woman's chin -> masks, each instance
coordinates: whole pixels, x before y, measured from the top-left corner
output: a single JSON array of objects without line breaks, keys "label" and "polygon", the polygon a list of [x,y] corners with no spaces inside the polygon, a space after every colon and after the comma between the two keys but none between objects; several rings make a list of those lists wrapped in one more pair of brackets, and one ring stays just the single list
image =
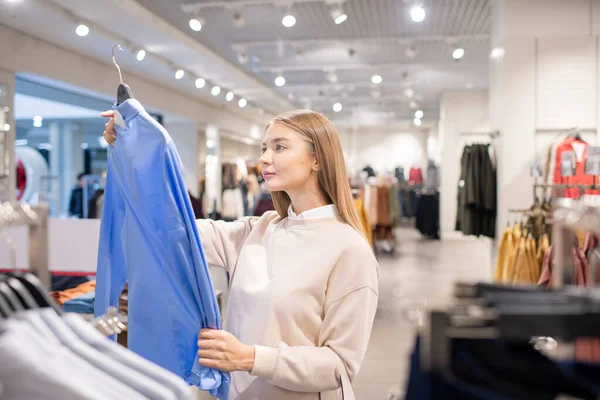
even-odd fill
[{"label": "woman's chin", "polygon": [[264,187],[267,191],[271,192],[280,191],[281,189],[279,186],[271,181],[266,181]]}]

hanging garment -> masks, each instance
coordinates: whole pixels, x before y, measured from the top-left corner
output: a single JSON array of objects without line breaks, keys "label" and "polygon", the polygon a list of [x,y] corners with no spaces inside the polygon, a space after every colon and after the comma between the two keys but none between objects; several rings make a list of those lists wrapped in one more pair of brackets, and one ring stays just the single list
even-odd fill
[{"label": "hanging garment", "polygon": [[[557,146],[555,158],[555,165],[553,173],[553,183],[557,184],[580,185],[592,185],[597,183],[596,176],[585,174],[585,165],[587,158],[588,145],[585,141],[569,137]],[[565,189],[562,193],[562,197],[575,198],[579,198],[583,193],[596,195],[600,194],[600,190],[586,190],[582,192],[577,188]],[[561,169],[568,161],[574,175],[570,176],[563,176]]]},{"label": "hanging garment", "polygon": [[254,216],[262,216],[265,212],[275,210],[275,208],[272,200],[272,196],[270,192],[264,191],[258,196],[256,205],[254,211]]},{"label": "hanging garment", "polygon": [[499,246],[498,255],[494,272],[494,282],[499,283],[503,282],[503,277],[505,273],[505,268],[507,263],[507,259],[509,255],[509,236],[512,236],[512,229],[508,226],[504,231],[501,238]]},{"label": "hanging garment", "polygon": [[431,192],[436,192],[440,185],[440,175],[439,168],[431,160],[428,165],[426,175],[425,185],[424,187],[426,191]]},{"label": "hanging garment", "polygon": [[400,209],[399,200],[397,194],[397,189],[393,186],[388,189],[389,209],[389,217],[391,225],[396,225],[400,220]]},{"label": "hanging garment", "polygon": [[[582,249],[578,247],[573,247],[573,261],[575,285],[580,286],[586,286],[586,276],[589,269],[585,255]],[[552,246],[546,253],[543,262],[541,274],[538,283],[538,284],[549,288],[553,287],[553,270],[552,265],[553,255]]]},{"label": "hanging garment", "polygon": [[527,239],[523,237],[519,241],[518,248],[518,252],[515,261],[515,274],[512,282],[516,284],[526,284],[535,283],[533,280],[531,260],[530,247]]},{"label": "hanging garment", "polygon": [[222,218],[230,220],[235,220],[244,216],[244,207],[243,194],[240,188],[234,189],[227,189],[223,191],[222,198]]},{"label": "hanging garment", "polygon": [[422,235],[431,239],[440,239],[440,226],[439,217],[440,213],[439,200],[439,193],[433,194],[425,194],[421,195],[418,204],[415,225]]},{"label": "hanging garment", "polygon": [[466,235],[483,236],[495,238],[496,208],[496,171],[490,157],[490,145],[484,144],[465,145],[461,159],[461,171],[458,184],[457,203],[457,216],[455,228]]},{"label": "hanging garment", "polygon": [[129,99],[118,106],[115,112],[116,120],[123,119],[125,127],[115,125],[117,136],[116,144],[108,148],[108,169],[105,194],[105,205],[101,222],[97,274],[95,316],[105,314],[108,306],[117,306],[120,294],[127,280],[129,306],[128,347],[136,353],[184,378],[188,383],[199,387],[222,399],[228,399],[229,375],[201,366],[197,361],[198,332],[203,328],[221,329],[221,320],[208,267],[206,263],[185,184],[180,160],[172,140],[166,130],[151,117],[137,100]]},{"label": "hanging garment", "polygon": [[421,168],[416,168],[414,167],[410,169],[409,174],[409,184],[423,184],[423,174]]},{"label": "hanging garment", "polygon": [[540,241],[540,245],[538,248],[536,257],[536,261],[538,268],[540,276],[541,274],[542,268],[545,254],[549,251],[550,247],[550,242],[548,234],[544,234],[541,239]]}]

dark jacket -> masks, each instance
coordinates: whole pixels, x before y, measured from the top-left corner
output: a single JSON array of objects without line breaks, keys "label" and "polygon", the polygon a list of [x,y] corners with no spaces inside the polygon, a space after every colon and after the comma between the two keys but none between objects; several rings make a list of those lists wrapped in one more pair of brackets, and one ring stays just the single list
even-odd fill
[{"label": "dark jacket", "polygon": [[468,235],[495,237],[495,228],[497,205],[496,171],[490,157],[488,144],[465,145],[461,159],[461,170],[458,187],[458,203],[456,224],[455,229]]},{"label": "dark jacket", "polygon": [[83,188],[77,187],[72,190],[69,205],[69,216],[76,216],[79,218],[83,218]]}]

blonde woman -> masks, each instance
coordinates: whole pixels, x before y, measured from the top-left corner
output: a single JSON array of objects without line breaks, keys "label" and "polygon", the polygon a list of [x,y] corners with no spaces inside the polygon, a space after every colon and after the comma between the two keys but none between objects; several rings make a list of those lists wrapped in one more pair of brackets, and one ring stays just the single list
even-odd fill
[{"label": "blonde woman", "polygon": [[[266,129],[260,161],[267,189],[272,193],[276,211],[232,222],[198,220],[197,224],[205,253],[209,265],[225,268],[230,276],[230,290],[224,331],[201,330],[198,340],[200,364],[231,373],[230,400],[310,400],[343,398],[354,399],[350,383],[359,371],[368,343],[377,306],[379,267],[363,234],[358,215],[354,209],[339,137],[332,123],[321,114],[306,109],[281,114],[273,119]],[[114,143],[116,136],[111,118],[104,133],[108,143]]]}]

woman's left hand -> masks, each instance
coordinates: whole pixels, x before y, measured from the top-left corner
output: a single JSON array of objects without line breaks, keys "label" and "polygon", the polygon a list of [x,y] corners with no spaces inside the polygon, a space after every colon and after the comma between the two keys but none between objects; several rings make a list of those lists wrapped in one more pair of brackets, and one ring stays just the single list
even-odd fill
[{"label": "woman's left hand", "polygon": [[202,329],[199,334],[198,347],[198,356],[200,357],[199,364],[225,372],[240,371],[246,371],[250,372],[253,368],[255,351],[253,346],[249,346],[242,343],[230,333],[223,330],[207,329]]}]

